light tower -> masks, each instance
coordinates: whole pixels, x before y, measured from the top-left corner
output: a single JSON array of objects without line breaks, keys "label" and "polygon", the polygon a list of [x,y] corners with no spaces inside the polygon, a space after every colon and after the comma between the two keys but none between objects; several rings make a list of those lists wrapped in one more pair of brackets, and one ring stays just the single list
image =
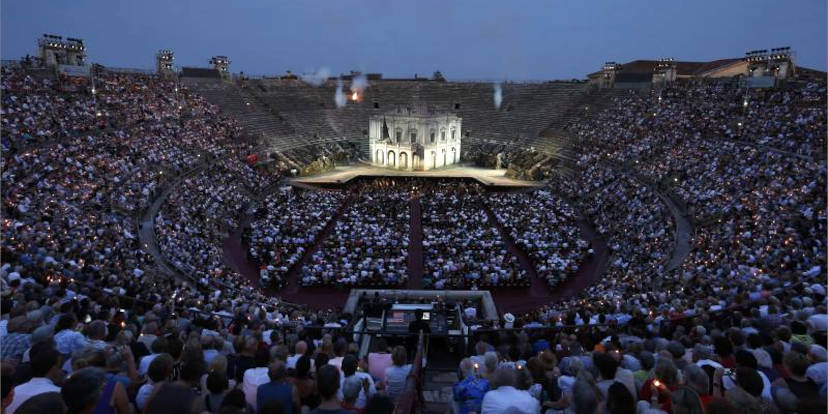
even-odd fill
[{"label": "light tower", "polygon": [[654,70],[652,82],[656,84],[666,85],[676,80],[676,65],[673,58],[660,58]]},{"label": "light tower", "polygon": [[217,55],[212,57],[209,62],[213,67],[219,71],[221,77],[226,80],[230,78],[229,68],[231,61],[225,56],[221,56]]},{"label": "light tower", "polygon": [[795,75],[795,66],[793,58],[793,53],[790,47],[780,47],[767,50],[755,50],[746,52],[745,60],[748,66],[748,78],[770,77],[774,78],[773,81],[783,81]]},{"label": "light tower", "polygon": [[174,54],[171,50],[167,49],[162,49],[157,52],[156,57],[156,70],[158,75],[165,76],[171,76],[174,72],[173,66],[174,58]]},{"label": "light tower", "polygon": [[602,74],[600,84],[600,88],[610,88],[614,86],[616,74],[618,70],[622,67],[614,61],[606,61],[602,68]]},{"label": "light tower", "polygon": [[45,66],[50,66],[63,65],[84,66],[86,57],[85,46],[81,39],[67,37],[66,39],[60,36],[49,34],[44,34],[38,41],[38,54]]}]

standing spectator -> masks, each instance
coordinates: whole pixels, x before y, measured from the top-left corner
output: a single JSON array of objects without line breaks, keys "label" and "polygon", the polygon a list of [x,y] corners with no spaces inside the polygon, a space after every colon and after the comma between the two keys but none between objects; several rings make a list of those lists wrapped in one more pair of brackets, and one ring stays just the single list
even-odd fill
[{"label": "standing spectator", "polygon": [[299,395],[297,389],[294,385],[287,381],[287,369],[284,361],[276,360],[270,364],[268,372],[270,382],[259,385],[256,396],[256,403],[257,411],[261,411],[265,404],[271,401],[275,400],[280,402],[285,414],[299,413],[301,405]]},{"label": "standing spectator", "polygon": [[365,372],[357,371],[358,367],[358,360],[353,354],[349,354],[344,357],[342,364],[342,371],[343,375],[340,384],[340,392],[339,397],[343,400],[344,381],[350,378],[356,378],[364,385],[361,389],[354,405],[360,409],[364,408],[369,398],[376,393],[376,388],[373,380],[369,374]]},{"label": "standing spectator", "polygon": [[389,398],[396,403],[399,396],[404,390],[405,383],[412,367],[407,362],[407,350],[402,346],[396,346],[391,354],[392,358],[392,365],[387,368],[384,373],[384,387]]},{"label": "standing spectator", "polygon": [[337,396],[340,384],[340,374],[338,369],[331,365],[325,365],[318,368],[318,375],[317,382],[320,395],[322,399],[321,403],[317,408],[310,412],[310,414],[353,414],[350,411],[343,409]]},{"label": "standing spectator", "polygon": [[61,388],[55,385],[55,381],[59,380],[62,376],[59,364],[60,353],[54,348],[54,344],[50,341],[44,341],[35,344],[30,351],[30,366],[32,377],[29,381],[15,387],[13,391],[13,398],[11,402],[7,407],[7,413],[13,414],[18,407],[30,398],[43,393],[54,392],[61,392]]}]

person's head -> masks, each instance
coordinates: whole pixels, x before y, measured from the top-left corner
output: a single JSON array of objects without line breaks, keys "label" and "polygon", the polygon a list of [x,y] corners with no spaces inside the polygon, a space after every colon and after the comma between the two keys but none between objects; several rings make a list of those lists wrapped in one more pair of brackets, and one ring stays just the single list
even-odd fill
[{"label": "person's head", "polygon": [[666,349],[671,355],[674,359],[678,359],[683,357],[685,352],[685,347],[681,342],[677,341],[671,341],[667,344]]},{"label": "person's head", "polygon": [[669,386],[676,384],[677,380],[677,369],[674,363],[671,359],[659,358],[656,362],[654,369],[655,377],[665,384]]},{"label": "person's head", "polygon": [[752,352],[745,349],[741,349],[736,351],[734,355],[736,364],[737,366],[746,367],[754,369],[758,369],[758,363],[756,358]]},{"label": "person's head", "polygon": [[169,350],[168,341],[166,337],[157,337],[152,343],[150,347],[153,354],[167,353]]},{"label": "person's head", "polygon": [[705,371],[702,368],[695,364],[688,364],[683,371],[686,384],[701,395],[708,394],[710,393],[710,382],[709,377]]},{"label": "person's head", "polygon": [[347,341],[343,338],[338,338],[334,345],[334,353],[335,353],[337,357],[343,357],[347,351],[348,347],[348,345]]},{"label": "person's head", "polygon": [[151,361],[147,370],[147,374],[150,380],[157,383],[158,382],[164,381],[171,376],[174,363],[172,357],[168,354],[160,354]]},{"label": "person's head", "polygon": [[349,377],[353,375],[357,371],[358,362],[357,358],[352,354],[347,354],[343,359],[341,364],[341,368],[342,372],[345,377]]},{"label": "person's head", "polygon": [[295,374],[297,378],[308,378],[310,373],[311,365],[311,356],[304,354],[297,360],[295,369],[296,369]]},{"label": "person's head", "polygon": [[329,400],[335,398],[339,387],[340,377],[339,370],[335,367],[331,365],[324,365],[318,369],[317,388],[323,400]]},{"label": "person's head", "polygon": [[243,410],[247,408],[247,403],[245,399],[245,393],[240,389],[236,388],[228,392],[224,397],[221,404],[222,408],[227,407],[232,407],[237,408]]},{"label": "person's head", "polygon": [[488,348],[488,344],[485,342],[481,340],[482,341],[478,341],[475,345],[476,354],[479,355],[483,355],[487,352]]},{"label": "person's head", "polygon": [[490,374],[490,373],[494,372],[497,368],[498,362],[498,357],[497,353],[493,351],[485,352],[484,359],[484,365],[486,369],[486,372]]},{"label": "person's head", "polygon": [[594,387],[587,381],[583,379],[579,379],[574,383],[572,391],[573,397],[572,403],[575,414],[594,414],[598,408],[599,402],[599,395]]},{"label": "person's head", "polygon": [[328,364],[329,358],[327,354],[320,352],[315,355],[314,360],[314,364],[316,368],[316,372],[318,376],[318,374],[320,369],[324,366]]},{"label": "person's head", "polygon": [[181,366],[180,379],[183,381],[193,384],[198,383],[202,377],[207,371],[206,363],[203,357],[197,357],[193,358],[186,358],[182,360]]},{"label": "person's head", "polygon": [[45,377],[49,376],[59,369],[59,363],[60,355],[56,349],[52,341],[45,341],[34,344],[30,350],[30,366],[32,377]]},{"label": "person's head", "polygon": [[606,380],[615,378],[616,372],[618,368],[618,361],[610,355],[606,353],[601,352],[597,352],[593,354],[593,362],[597,369],[599,374],[602,378]]},{"label": "person's head", "polygon": [[755,397],[760,397],[764,387],[763,381],[757,370],[746,367],[737,367],[735,371],[736,383],[751,395]]},{"label": "person's head", "polygon": [[733,352],[733,345],[728,337],[721,335],[717,335],[713,340],[714,352],[718,355],[725,358],[730,356]]},{"label": "person's head", "polygon": [[[163,383],[155,394],[146,403],[144,411],[155,414],[186,414],[197,413],[198,404],[196,404],[196,396],[189,387],[176,383]],[[223,403],[228,400],[226,395]]]},{"label": "person's head", "polygon": [[307,352],[307,343],[304,341],[299,340],[295,345],[295,354],[298,355],[305,355]]},{"label": "person's head", "polygon": [[268,375],[271,381],[276,381],[280,382],[284,381],[287,376],[287,370],[286,366],[284,362],[280,360],[276,360],[270,364],[268,368]]},{"label": "person's head", "polygon": [[672,404],[673,414],[704,414],[704,408],[699,394],[693,389],[689,387],[678,387],[672,394]]},{"label": "person's head", "polygon": [[368,401],[364,410],[364,414],[392,414],[394,411],[394,405],[391,399],[387,395],[379,394],[374,394]]},{"label": "person's head", "polygon": [[227,390],[229,386],[229,382],[225,371],[211,371],[208,375],[206,381],[206,386],[208,390],[211,394],[220,394]]},{"label": "person's head", "polygon": [[67,407],[60,393],[56,392],[45,393],[39,394],[28,399],[15,410],[15,414],[40,414],[44,413],[55,414],[65,414],[67,411]]},{"label": "person's head", "polygon": [[495,389],[500,387],[509,386],[514,387],[517,383],[517,378],[515,370],[513,368],[506,366],[496,368],[493,375],[491,380],[492,382],[491,389]]},{"label": "person's head", "polygon": [[785,366],[790,371],[792,375],[800,377],[805,376],[809,363],[807,356],[798,352],[792,351],[785,354],[783,358],[783,362]]},{"label": "person's head", "polygon": [[355,376],[352,376],[345,379],[343,383],[343,391],[344,402],[350,404],[354,404],[359,396],[362,389],[362,382],[360,378]]},{"label": "person's head", "polygon": [[460,361],[459,368],[461,374],[464,378],[475,374],[473,361],[469,358],[465,358]]},{"label": "person's head", "polygon": [[270,360],[272,361],[276,360],[280,360],[286,363],[289,352],[287,345],[276,345],[271,348],[270,355]]},{"label": "person's head", "polygon": [[74,329],[78,322],[75,314],[71,312],[67,312],[62,314],[58,320],[57,324],[55,326],[54,332],[59,332],[63,330],[70,329]]},{"label": "person's head", "polygon": [[97,368],[85,368],[74,372],[68,376],[61,389],[61,394],[69,413],[91,413],[100,398],[102,391],[102,387],[106,382],[106,378],[104,372]]},{"label": "person's head", "polygon": [[626,386],[619,382],[614,382],[609,388],[607,394],[607,410],[613,414],[634,414],[636,411],[636,404],[635,399]]},{"label": "person's head", "polygon": [[399,366],[404,366],[407,362],[407,352],[405,347],[397,345],[392,352],[392,361],[394,365]]},{"label": "person's head", "polygon": [[88,335],[89,338],[97,340],[104,340],[107,335],[107,329],[106,322],[102,320],[96,320],[91,322],[87,329]]},{"label": "person's head", "polygon": [[208,366],[208,371],[219,371],[226,372],[228,363],[227,358],[223,355],[220,354],[213,357]]}]

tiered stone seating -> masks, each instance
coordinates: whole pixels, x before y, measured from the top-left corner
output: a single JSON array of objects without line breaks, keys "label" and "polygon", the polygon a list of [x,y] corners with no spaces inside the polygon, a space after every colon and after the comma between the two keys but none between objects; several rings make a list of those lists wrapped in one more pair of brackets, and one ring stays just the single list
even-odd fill
[{"label": "tiered stone seating", "polygon": [[[561,82],[533,83],[505,83],[501,85],[503,98],[500,109],[494,106],[492,83],[475,82],[437,83],[439,82],[393,80],[372,82],[360,95],[357,103],[348,99],[344,107],[338,109],[334,99],[338,83],[330,81],[316,87],[299,80],[258,79],[246,81],[241,87],[227,83],[193,82],[193,86],[212,102],[222,107],[227,114],[237,117],[251,135],[262,138],[263,144],[269,151],[285,151],[307,146],[323,146],[327,143],[348,141],[359,143],[365,141],[369,116],[416,105],[426,105],[455,112],[463,118],[463,138],[466,148],[471,151],[502,150],[504,144],[513,146],[517,143],[531,147],[538,142],[537,137],[551,125],[563,125],[578,111],[573,108],[595,98],[586,84]],[[558,147],[547,142],[537,146],[539,150],[554,152]],[[346,82],[343,86],[343,93],[350,99],[350,85]],[[359,145],[362,156],[367,158],[368,146]],[[300,158],[308,158],[304,153]]]}]

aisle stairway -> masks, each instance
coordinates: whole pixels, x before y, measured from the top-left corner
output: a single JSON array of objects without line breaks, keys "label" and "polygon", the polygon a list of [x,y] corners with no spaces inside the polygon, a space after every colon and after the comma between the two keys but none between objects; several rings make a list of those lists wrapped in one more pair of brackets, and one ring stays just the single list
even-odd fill
[{"label": "aisle stairway", "polygon": [[424,372],[423,397],[425,404],[422,411],[425,414],[443,414],[452,412],[452,405],[453,399],[452,386],[459,381],[456,370],[429,368],[428,366]]}]

